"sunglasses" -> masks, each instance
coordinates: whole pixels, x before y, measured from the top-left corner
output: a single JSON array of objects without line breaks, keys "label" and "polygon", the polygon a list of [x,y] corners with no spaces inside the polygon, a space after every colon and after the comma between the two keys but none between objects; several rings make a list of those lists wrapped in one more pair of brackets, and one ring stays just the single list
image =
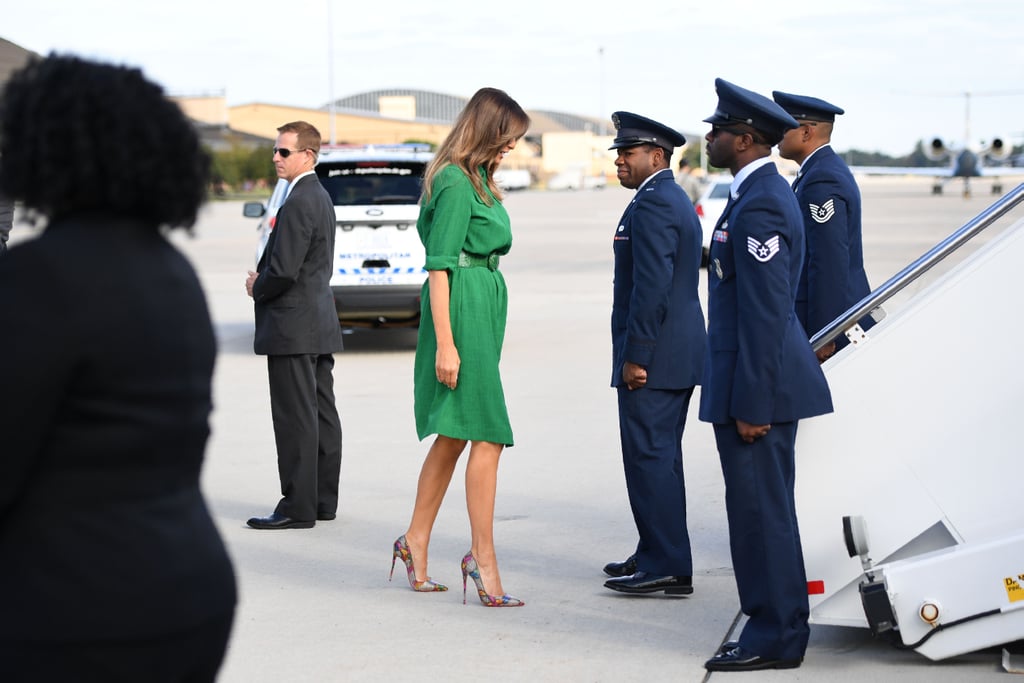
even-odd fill
[{"label": "sunglasses", "polygon": [[273,147],[273,153],[279,155],[284,159],[288,158],[292,153],[297,153],[302,152],[307,150],[309,148],[305,148],[297,150],[292,150],[287,148],[283,148]]}]

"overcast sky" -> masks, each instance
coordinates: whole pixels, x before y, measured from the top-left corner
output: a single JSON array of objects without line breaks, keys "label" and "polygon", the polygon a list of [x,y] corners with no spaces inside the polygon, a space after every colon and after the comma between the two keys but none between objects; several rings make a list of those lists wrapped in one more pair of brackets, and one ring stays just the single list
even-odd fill
[{"label": "overcast sky", "polygon": [[1018,0],[823,0],[812,2],[770,0],[625,2],[537,0],[486,2],[479,0],[285,0],[140,2],[136,0],[33,0],[7,3],[0,24],[0,36],[35,52],[63,51],[139,67],[173,95],[224,93],[229,105],[258,102],[320,108],[331,98],[384,88],[419,88],[468,97],[482,85],[503,88],[525,107],[599,116],[621,109],[647,115],[685,132],[703,135],[716,102],[713,81],[718,76],[770,96],[773,89],[822,97],[846,109],[832,142],[839,149],[879,150],[896,156],[911,151],[916,141],[936,136],[961,144],[965,137],[965,92],[971,92],[970,145],[999,136],[1019,144],[1024,136],[1024,24]]}]

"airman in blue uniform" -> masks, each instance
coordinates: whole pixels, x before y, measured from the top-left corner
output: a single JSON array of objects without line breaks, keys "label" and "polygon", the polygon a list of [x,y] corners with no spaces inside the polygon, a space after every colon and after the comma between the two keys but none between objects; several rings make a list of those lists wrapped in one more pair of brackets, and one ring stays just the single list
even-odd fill
[{"label": "airman in blue uniform", "polygon": [[639,538],[634,554],[624,561],[609,563],[604,570],[611,578],[604,584],[609,589],[632,594],[660,592],[683,595],[692,593],[692,558],[687,527],[681,440],[693,387],[701,381],[706,336],[698,289],[701,254],[701,227],[694,209],[684,190],[676,183],[671,168],[671,152],[686,141],[676,130],[630,112],[616,112],[612,118],[618,132],[611,148],[617,150],[617,176],[624,187],[637,190],[616,227],[613,239],[615,262],[611,325],[613,361],[611,385],[617,389],[621,446],[628,495]]},{"label": "airman in blue uniform", "polygon": [[[773,99],[798,122],[799,126],[788,131],[779,144],[780,155],[802,165],[793,186],[799,203],[805,229],[805,249],[804,264],[796,299],[796,313],[810,338],[871,292],[864,269],[861,227],[861,195],[852,173],[830,145],[835,117],[844,113],[843,109],[818,98],[773,91]],[[835,352],[837,347],[834,341],[816,352],[822,362]],[[874,322],[869,316],[860,322],[866,330]],[[845,345],[845,338],[841,338],[840,345]]]},{"label": "airman in blue uniform", "polygon": [[715,113],[705,120],[713,125],[706,137],[709,163],[731,170],[734,176],[730,199],[714,230],[709,254],[708,347],[701,392],[700,419],[713,423],[725,484],[731,552],[742,612],[749,617],[737,642],[728,643],[704,666],[713,672],[799,667],[807,645],[809,612],[806,580],[794,499],[794,446],[798,420],[833,410],[827,383],[794,309],[804,252],[803,225],[797,198],[770,158],[771,149],[797,122],[772,100],[721,79],[715,80],[719,101]]}]

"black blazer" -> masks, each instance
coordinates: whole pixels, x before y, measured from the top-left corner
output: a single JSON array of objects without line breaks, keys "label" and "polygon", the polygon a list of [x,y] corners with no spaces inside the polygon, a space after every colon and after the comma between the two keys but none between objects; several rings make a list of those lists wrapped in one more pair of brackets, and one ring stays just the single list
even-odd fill
[{"label": "black blazer", "polygon": [[333,268],[335,233],[335,215],[332,201],[314,173],[298,179],[276,217],[276,223],[257,266],[259,275],[253,284],[255,319],[254,351],[258,354],[271,355],[321,354],[333,353],[342,349],[342,337],[333,295],[329,285]]},{"label": "black blazer", "polygon": [[9,234],[13,225],[14,203],[0,194],[0,254],[6,253]]},{"label": "black blazer", "polygon": [[54,221],[39,238],[13,246],[0,263],[0,353],[4,366],[0,398],[0,641],[144,638],[181,631],[233,612],[236,585],[229,559],[199,490],[199,476],[208,434],[215,340],[203,293],[190,263],[151,225],[92,217]]}]

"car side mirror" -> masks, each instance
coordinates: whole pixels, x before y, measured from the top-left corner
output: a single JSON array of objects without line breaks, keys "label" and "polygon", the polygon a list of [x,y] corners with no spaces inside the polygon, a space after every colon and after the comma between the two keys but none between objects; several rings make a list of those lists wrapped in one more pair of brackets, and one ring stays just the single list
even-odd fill
[{"label": "car side mirror", "polygon": [[243,206],[243,216],[250,218],[259,218],[266,214],[266,208],[264,204],[260,202],[246,202]]}]

